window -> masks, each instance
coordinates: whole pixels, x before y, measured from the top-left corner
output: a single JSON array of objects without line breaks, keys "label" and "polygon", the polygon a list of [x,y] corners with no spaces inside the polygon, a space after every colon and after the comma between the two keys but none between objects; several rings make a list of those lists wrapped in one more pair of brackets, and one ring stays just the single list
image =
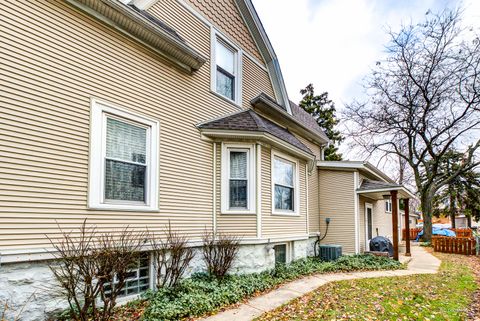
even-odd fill
[{"label": "window", "polygon": [[89,190],[89,207],[100,209],[155,210],[158,206],[157,196],[158,186],[158,157],[157,153],[158,133],[158,123],[106,105],[96,101],[92,101],[92,115]]},{"label": "window", "polygon": [[275,263],[276,265],[281,264],[286,264],[287,262],[287,245],[285,244],[279,244],[274,246],[275,258]]},{"label": "window", "polygon": [[254,145],[250,144],[246,145],[242,144],[223,144],[222,155],[223,153],[222,164],[222,213],[235,213],[242,214],[255,212],[255,191],[254,168],[255,159],[254,150]]},{"label": "window", "polygon": [[217,32],[213,31],[212,58],[212,91],[229,100],[239,105],[241,104],[241,86],[240,82],[241,78],[241,52],[224,39],[219,36]]},{"label": "window", "polygon": [[392,204],[391,200],[386,200],[385,203],[385,211],[389,213],[392,212]]},{"label": "window", "polygon": [[274,213],[279,214],[298,214],[298,164],[296,160],[288,159],[284,156],[274,155],[272,163],[272,180],[273,184],[272,188]]},{"label": "window", "polygon": [[[150,259],[148,253],[143,253],[138,262],[136,267],[128,271],[125,285],[123,287],[120,296],[128,296],[138,294],[144,292],[150,288]],[[106,294],[108,295],[111,290],[112,286],[111,284],[106,284]],[[119,283],[115,275],[114,279],[113,288]]]}]

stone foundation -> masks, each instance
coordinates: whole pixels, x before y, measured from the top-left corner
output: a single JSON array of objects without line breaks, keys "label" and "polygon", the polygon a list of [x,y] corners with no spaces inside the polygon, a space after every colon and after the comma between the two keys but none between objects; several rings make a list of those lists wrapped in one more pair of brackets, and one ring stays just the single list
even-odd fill
[{"label": "stone foundation", "polygon": [[[45,261],[36,261],[38,262],[1,264],[0,269],[0,316],[2,313],[4,301],[9,301],[9,307],[7,311],[7,320],[14,319],[18,312],[24,307],[20,320],[24,321],[43,320],[65,309],[68,305],[56,284],[53,276]],[[272,244],[242,245],[238,252],[238,256],[234,263],[231,273],[238,274],[260,272],[275,268],[275,255]],[[312,239],[291,242],[292,259],[297,260],[309,256],[313,251]],[[200,248],[195,248],[195,255],[186,273],[186,277],[198,272],[204,272],[206,268]]]}]

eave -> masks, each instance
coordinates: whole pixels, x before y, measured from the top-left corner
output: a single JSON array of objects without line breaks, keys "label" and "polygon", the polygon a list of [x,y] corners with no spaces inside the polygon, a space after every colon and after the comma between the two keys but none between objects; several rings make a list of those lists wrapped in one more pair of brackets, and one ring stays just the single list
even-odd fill
[{"label": "eave", "polygon": [[178,39],[162,28],[142,15],[131,7],[118,1],[104,0],[64,0],[74,7],[140,44],[151,51],[156,55],[180,70],[189,73],[197,70],[206,62],[207,58],[184,42]]},{"label": "eave", "polygon": [[254,110],[258,110],[263,114],[280,123],[293,131],[298,133],[304,137],[320,145],[325,145],[329,142],[325,138],[314,132],[307,127],[296,119],[264,94],[260,94],[260,95],[254,98],[251,102]]}]

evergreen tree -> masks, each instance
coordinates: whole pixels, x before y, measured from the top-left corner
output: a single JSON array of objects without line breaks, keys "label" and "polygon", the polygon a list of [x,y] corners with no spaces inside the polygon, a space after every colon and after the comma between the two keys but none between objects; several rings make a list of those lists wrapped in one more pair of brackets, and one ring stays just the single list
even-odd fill
[{"label": "evergreen tree", "polygon": [[340,132],[334,128],[339,122],[336,116],[336,111],[334,102],[328,98],[328,92],[325,92],[319,95],[315,95],[313,85],[309,84],[306,88],[301,90],[300,92],[303,96],[299,106],[314,117],[321,128],[325,131],[326,135],[332,143],[324,149],[324,159],[328,161],[335,161],[342,160],[342,154],[338,152],[338,146],[344,139]]}]

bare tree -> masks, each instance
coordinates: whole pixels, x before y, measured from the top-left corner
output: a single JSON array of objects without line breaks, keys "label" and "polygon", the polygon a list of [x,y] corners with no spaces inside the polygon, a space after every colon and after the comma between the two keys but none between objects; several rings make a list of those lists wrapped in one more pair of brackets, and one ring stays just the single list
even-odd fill
[{"label": "bare tree", "polygon": [[[433,15],[429,13],[425,22],[420,24],[403,26],[398,33],[390,31],[391,41],[387,48],[386,59],[378,63],[370,76],[366,80],[366,91],[369,99],[365,102],[356,101],[346,106],[345,116],[351,123],[349,135],[371,155],[395,155],[404,161],[412,171],[421,202],[421,206],[424,217],[425,237],[429,241],[431,234],[432,200],[437,190],[451,181],[457,176],[479,164],[476,154],[480,144],[478,133],[480,122],[479,104],[480,100],[479,72],[480,56],[480,41],[473,31],[461,27],[461,11],[455,10]],[[449,173],[442,171],[440,164],[446,153],[453,148],[463,151],[463,162],[456,171]]]}]

